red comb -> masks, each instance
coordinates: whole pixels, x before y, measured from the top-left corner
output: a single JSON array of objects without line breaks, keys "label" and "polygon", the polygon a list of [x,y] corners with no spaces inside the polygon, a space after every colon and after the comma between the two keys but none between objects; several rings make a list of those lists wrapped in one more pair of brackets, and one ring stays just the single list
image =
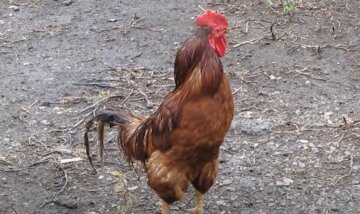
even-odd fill
[{"label": "red comb", "polygon": [[210,26],[218,26],[226,28],[228,27],[228,22],[225,16],[212,10],[207,10],[206,12],[196,18],[196,25],[201,27]]}]

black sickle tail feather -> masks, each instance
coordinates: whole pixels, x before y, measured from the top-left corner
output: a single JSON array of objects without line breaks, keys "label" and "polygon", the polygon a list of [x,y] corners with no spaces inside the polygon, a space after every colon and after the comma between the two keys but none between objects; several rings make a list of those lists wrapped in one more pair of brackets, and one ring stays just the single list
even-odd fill
[{"label": "black sickle tail feather", "polygon": [[102,165],[103,166],[104,141],[104,128],[107,123],[110,127],[118,125],[125,125],[131,122],[130,119],[133,116],[129,113],[124,111],[117,111],[105,110],[95,116],[86,123],[85,128],[84,138],[84,142],[86,149],[86,153],[91,166],[96,173],[96,170],[93,164],[90,154],[90,150],[88,134],[95,120],[97,124],[97,134],[100,145],[100,157]]}]

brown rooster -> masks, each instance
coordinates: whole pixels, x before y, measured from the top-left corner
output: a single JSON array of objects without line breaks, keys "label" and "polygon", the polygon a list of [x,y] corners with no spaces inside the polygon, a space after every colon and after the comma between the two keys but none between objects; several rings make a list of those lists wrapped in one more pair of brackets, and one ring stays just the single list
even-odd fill
[{"label": "brown rooster", "polygon": [[227,18],[220,14],[210,10],[196,18],[197,29],[193,36],[187,39],[177,53],[174,66],[175,88],[164,100],[156,112],[148,117],[141,117],[124,110],[113,111],[107,110],[99,113],[87,123],[84,137],[88,157],[91,164],[93,166],[89,153],[88,133],[93,121],[97,121],[97,128],[100,144],[100,154],[101,160],[104,148],[104,124],[118,128],[118,146],[127,158],[129,162],[138,161],[142,162],[148,177],[148,184],[158,195],[163,201],[162,210],[163,214],[169,213],[169,204],[181,199],[189,184],[193,185],[196,190],[196,204],[195,213],[203,213],[203,196],[215,182],[218,170],[219,149],[232,120],[234,111],[232,94],[219,57],[225,54],[227,42],[225,34],[228,26]]}]

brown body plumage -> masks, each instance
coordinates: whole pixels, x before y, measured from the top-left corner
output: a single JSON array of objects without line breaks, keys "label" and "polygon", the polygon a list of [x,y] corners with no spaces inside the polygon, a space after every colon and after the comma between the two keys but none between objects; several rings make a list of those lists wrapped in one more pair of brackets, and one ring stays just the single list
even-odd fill
[{"label": "brown body plumage", "polygon": [[87,133],[93,121],[97,121],[98,133],[100,137],[101,148],[103,148],[103,128],[106,123],[116,127],[119,132],[118,145],[130,162],[137,160],[143,162],[148,178],[148,184],[159,196],[162,200],[169,204],[180,199],[190,183],[201,194],[207,192],[214,182],[217,175],[219,150],[233,117],[233,100],[228,81],[224,73],[221,61],[207,41],[210,31],[206,28],[199,28],[195,34],[189,38],[177,52],[174,69],[175,81],[175,88],[164,100],[155,113],[148,117],[138,117],[124,110],[114,111],[107,111],[100,113],[88,122],[85,137],[85,141],[88,155],[89,151]]}]

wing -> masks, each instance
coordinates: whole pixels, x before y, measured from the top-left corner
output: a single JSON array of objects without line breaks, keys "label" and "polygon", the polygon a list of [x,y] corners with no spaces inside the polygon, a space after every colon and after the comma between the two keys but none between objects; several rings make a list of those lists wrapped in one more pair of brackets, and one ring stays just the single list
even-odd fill
[{"label": "wing", "polygon": [[144,161],[149,158],[152,153],[156,150],[165,151],[172,147],[172,143],[169,137],[172,131],[176,128],[179,123],[179,116],[181,112],[181,102],[183,101],[181,93],[172,92],[165,98],[163,102],[160,106],[155,113],[141,123],[133,135],[135,139],[138,151],[143,151],[145,152],[141,160]]}]

